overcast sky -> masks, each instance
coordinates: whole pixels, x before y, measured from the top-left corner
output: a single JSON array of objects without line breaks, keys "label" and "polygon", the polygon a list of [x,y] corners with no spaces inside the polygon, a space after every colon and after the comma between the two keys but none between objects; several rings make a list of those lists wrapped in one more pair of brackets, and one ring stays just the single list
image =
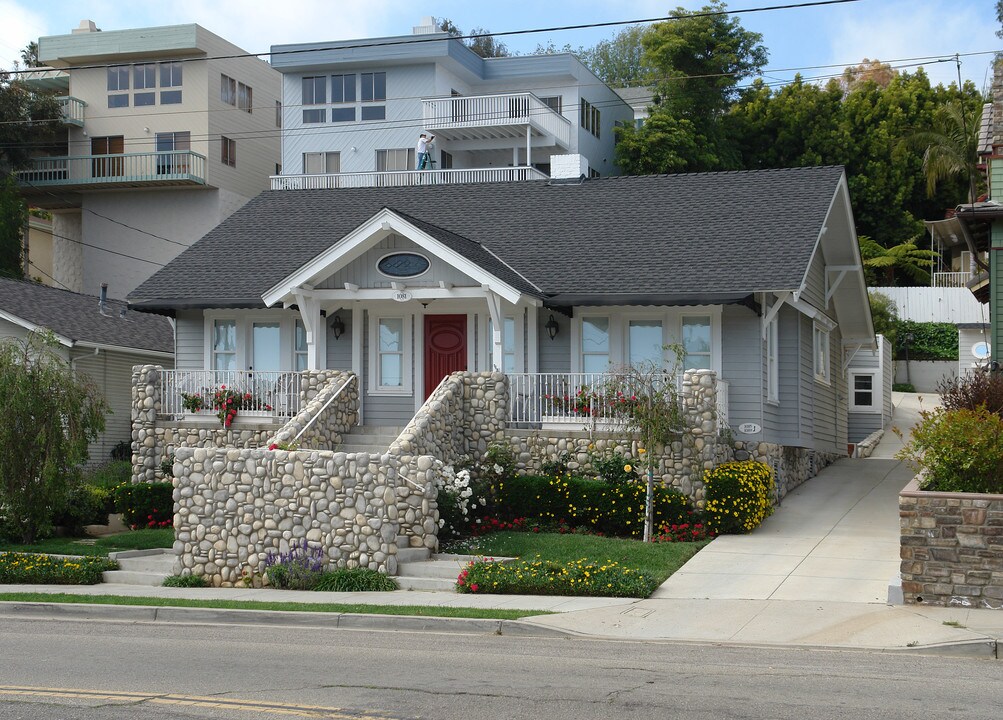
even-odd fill
[{"label": "overcast sky", "polygon": [[[272,44],[337,40],[408,34],[424,14],[450,18],[462,31],[477,26],[497,32],[581,24],[648,19],[665,15],[678,4],[637,0],[512,0],[479,4],[468,0],[431,0],[424,4],[401,0],[176,0],[169,3],[134,0],[0,0],[0,65],[10,67],[22,47],[41,36],[67,33],[86,17],[104,31],[195,22],[251,52],[266,52]],[[921,61],[934,82],[950,82],[958,78],[955,63],[911,59],[932,56],[946,58],[957,53],[984,53],[1003,48],[1003,42],[996,37],[995,0],[859,0],[842,5],[769,11],[739,15],[744,27],[761,33],[770,56],[765,74],[769,79],[787,80],[794,74],[786,69],[831,65],[844,66],[875,58],[912,69]],[[500,38],[512,50],[528,54],[540,43],[591,45],[616,33],[615,26],[595,29],[553,31]],[[984,89],[990,80],[990,55],[962,56],[962,75]],[[733,0],[728,6],[733,10],[788,3],[782,0]],[[839,71],[831,69],[804,69],[804,77],[815,77]],[[704,2],[681,2],[688,9],[699,8]]]}]

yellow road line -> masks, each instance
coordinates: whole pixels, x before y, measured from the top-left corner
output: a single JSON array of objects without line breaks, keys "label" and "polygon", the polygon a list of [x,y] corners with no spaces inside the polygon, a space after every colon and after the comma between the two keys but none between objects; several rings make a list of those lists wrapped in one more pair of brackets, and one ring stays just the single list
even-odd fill
[{"label": "yellow road line", "polygon": [[0,686],[0,696],[6,695],[114,701],[144,702],[168,705],[181,705],[222,709],[241,710],[292,716],[326,718],[330,720],[393,720],[387,716],[377,716],[349,711],[341,708],[307,705],[296,705],[275,702],[166,694],[91,690],[83,689]]}]

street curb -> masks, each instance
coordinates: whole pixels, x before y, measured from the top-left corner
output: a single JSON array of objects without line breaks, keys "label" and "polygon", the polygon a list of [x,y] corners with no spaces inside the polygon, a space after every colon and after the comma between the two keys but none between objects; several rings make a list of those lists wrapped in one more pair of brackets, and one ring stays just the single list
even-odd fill
[{"label": "street curb", "polygon": [[105,605],[81,603],[0,602],[0,617],[69,620],[96,620],[130,622],[224,625],[229,624],[247,624],[283,627],[323,627],[333,629],[454,633],[463,634],[488,634],[530,637],[572,637],[580,634],[557,629],[540,627],[519,621],[492,619],[399,615],[361,614],[204,608],[190,608],[166,606],[139,606]]}]

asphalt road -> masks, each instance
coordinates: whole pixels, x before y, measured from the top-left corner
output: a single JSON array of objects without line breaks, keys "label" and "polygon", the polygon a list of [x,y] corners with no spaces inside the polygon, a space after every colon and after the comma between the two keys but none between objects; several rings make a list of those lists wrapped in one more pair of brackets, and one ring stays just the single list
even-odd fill
[{"label": "asphalt road", "polygon": [[800,720],[945,717],[980,720],[998,716],[1003,680],[1000,661],[896,654],[520,637],[243,626],[212,626],[0,619],[0,720],[97,720],[214,718],[238,720],[275,717],[489,719],[640,718]]}]

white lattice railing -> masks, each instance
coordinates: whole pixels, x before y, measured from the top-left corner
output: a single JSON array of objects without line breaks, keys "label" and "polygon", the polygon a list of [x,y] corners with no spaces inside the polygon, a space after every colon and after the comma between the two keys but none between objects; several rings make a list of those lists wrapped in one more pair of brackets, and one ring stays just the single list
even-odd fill
[{"label": "white lattice railing", "polygon": [[494,95],[446,97],[423,99],[423,127],[431,130],[440,129],[501,126],[506,125],[529,125],[550,136],[565,147],[569,146],[571,135],[571,122],[531,93],[510,93]]},{"label": "white lattice railing", "polygon": [[548,176],[535,168],[527,167],[399,171],[288,175],[271,176],[271,190],[284,190],[337,189],[346,188],[414,186],[444,184],[462,184],[535,180],[547,180]]},{"label": "white lattice railing", "polygon": [[[214,416],[218,410],[213,408],[213,398],[217,391],[230,390],[243,397],[237,417],[272,417],[281,418],[294,417],[300,410],[301,374],[293,372],[223,371],[199,370],[164,370],[161,375],[161,414],[173,416]],[[193,398],[201,398],[202,409],[197,408],[199,402]]]},{"label": "white lattice railing", "polygon": [[[582,426],[615,426],[622,414],[618,412],[618,404],[631,401],[629,382],[607,373],[509,373],[509,423],[517,427],[551,423],[564,423]],[[728,426],[728,382],[723,380],[717,380],[717,418],[719,427]],[[657,384],[673,384],[678,391],[682,378],[666,373],[654,379]],[[620,397],[610,387],[618,388],[626,392],[626,397]],[[643,396],[643,390],[636,389],[636,396]]]}]

